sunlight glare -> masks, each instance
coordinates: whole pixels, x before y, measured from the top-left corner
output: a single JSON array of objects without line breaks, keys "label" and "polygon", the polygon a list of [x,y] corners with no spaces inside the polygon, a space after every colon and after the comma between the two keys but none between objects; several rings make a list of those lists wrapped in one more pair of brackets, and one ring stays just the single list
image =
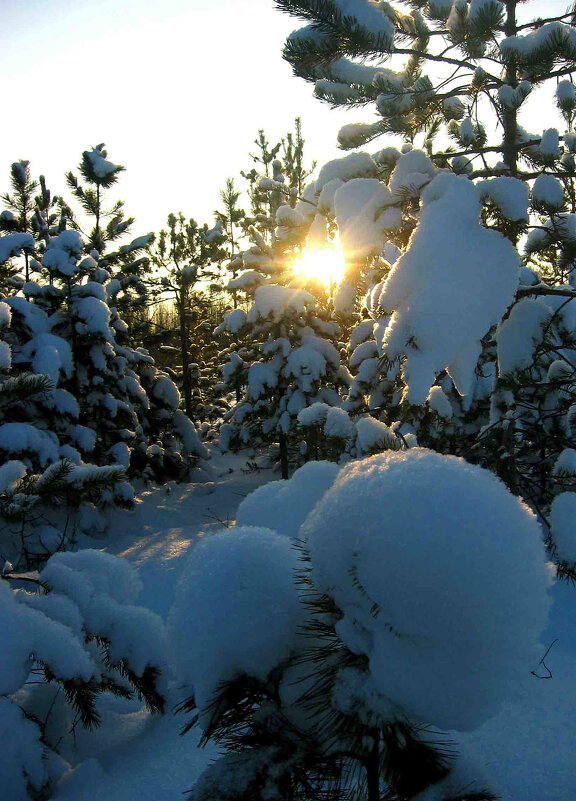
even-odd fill
[{"label": "sunlight glare", "polygon": [[294,262],[292,268],[295,275],[318,280],[327,287],[337,284],[342,280],[345,269],[345,263],[343,255],[339,248],[327,248],[323,249],[312,249],[304,251]]}]

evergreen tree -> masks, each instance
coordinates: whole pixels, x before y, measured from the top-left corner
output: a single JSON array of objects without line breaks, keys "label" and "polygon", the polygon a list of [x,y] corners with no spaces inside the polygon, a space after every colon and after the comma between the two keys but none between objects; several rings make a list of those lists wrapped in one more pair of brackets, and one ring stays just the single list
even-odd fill
[{"label": "evergreen tree", "polygon": [[197,314],[192,310],[193,295],[198,286],[214,277],[215,266],[224,256],[221,246],[223,239],[221,219],[211,230],[207,225],[201,226],[192,219],[188,220],[181,214],[169,214],[167,221],[167,230],[161,230],[154,250],[151,255],[156,271],[150,282],[162,295],[160,302],[173,301],[177,314],[177,337],[181,367],[181,382],[184,398],[184,407],[188,417],[198,420],[193,401],[193,394],[197,364],[192,357],[191,323]]},{"label": "evergreen tree", "polygon": [[287,478],[289,461],[299,462],[308,445],[297,442],[298,412],[314,402],[326,402],[333,406],[341,404],[339,390],[347,381],[340,367],[338,344],[339,326],[331,320],[324,290],[305,278],[294,274],[293,263],[305,246],[311,220],[309,208],[316,205],[300,196],[309,173],[304,166],[304,143],[298,118],[295,131],[272,147],[261,130],[256,141],[258,152],[252,156],[256,165],[251,172],[242,174],[250,181],[252,217],[247,219],[247,233],[254,245],[242,252],[243,272],[229,282],[228,287],[236,295],[240,290],[254,296],[248,311],[235,307],[216,332],[221,335],[226,332],[238,339],[236,350],[231,349],[223,369],[224,386],[235,391],[236,401],[222,430],[221,442],[225,448],[278,440],[282,475]]},{"label": "evergreen tree", "polygon": [[132,605],[140,586],[134,570],[123,560],[99,551],[85,550],[74,553],[61,553],[51,557],[41,573],[16,573],[7,565],[0,577],[0,603],[3,625],[3,642],[11,658],[4,661],[1,679],[0,726],[5,752],[0,769],[3,791],[10,799],[48,798],[58,780],[71,767],[60,753],[71,753],[79,726],[92,731],[103,722],[97,699],[105,695],[126,699],[139,698],[151,712],[162,712],[165,701],[165,636],[162,621],[151,611]]},{"label": "evergreen tree", "polygon": [[[551,501],[572,488],[570,457],[574,443],[570,409],[574,401],[573,257],[574,87],[569,79],[576,57],[576,39],[572,12],[548,18],[530,19],[530,3],[441,1],[373,4],[278,0],[277,6],[309,24],[289,37],[284,53],[298,75],[314,84],[317,96],[335,106],[362,107],[372,104],[378,115],[374,122],[345,125],[338,137],[344,149],[357,149],[388,133],[405,138],[404,146],[353,154],[321,171],[313,194],[331,193],[334,218],[347,261],[347,273],[336,304],[341,312],[362,314],[351,355],[355,377],[346,406],[351,412],[376,416],[405,438],[486,464],[529,501],[547,524]],[[556,85],[556,103],[563,126],[532,135],[524,129],[533,91],[551,81]]]},{"label": "evergreen tree", "polygon": [[[131,505],[134,493],[123,472],[161,480],[185,477],[199,456],[206,455],[189,420],[179,410],[179,393],[168,377],[158,372],[146,350],[130,348],[126,341],[127,326],[118,313],[117,298],[124,279],[110,276],[112,262],[128,274],[138,253],[149,243],[149,236],[135,240],[104,259],[84,240],[78,230],[67,228],[69,214],[53,210],[65,208],[62,199],[53,199],[42,178],[39,195],[32,197],[38,185],[31,180],[27,163],[19,161],[11,170],[13,193],[7,197],[12,209],[21,209],[18,217],[10,209],[2,217],[2,229],[10,231],[0,238],[0,264],[1,290],[6,311],[6,378],[11,388],[24,376],[27,381],[43,380],[46,391],[19,398],[6,407],[2,419],[14,436],[4,438],[3,449],[7,456],[25,451],[31,475],[41,474],[51,463],[68,459],[77,493],[69,492],[61,508],[79,507],[89,529],[96,515],[93,503]],[[88,464],[102,468],[95,490],[89,489],[91,470],[79,470]],[[66,524],[67,536],[50,537],[60,547],[70,540],[75,528]],[[102,481],[105,467],[111,464],[107,486]],[[12,522],[24,527],[28,514],[18,520],[11,515]],[[27,439],[24,435],[27,426],[34,427]],[[99,199],[96,189],[87,198]],[[45,549],[40,551],[39,560],[46,557]],[[22,251],[27,261],[17,261]],[[28,281],[20,268],[28,272]]]},{"label": "evergreen tree", "polygon": [[[194,690],[181,706],[202,731],[203,743],[214,739],[226,754],[207,768],[191,793],[191,799],[332,799],[468,801],[495,799],[490,780],[457,754],[458,732],[473,731],[494,714],[507,692],[515,693],[521,676],[528,674],[532,650],[546,621],[547,559],[539,525],[532,514],[487,470],[421,448],[352,462],[344,468],[326,462],[310,463],[296,471],[289,481],[268,482],[245,499],[238,509],[236,529],[208,538],[196,548],[180,584],[170,624],[181,645],[177,657],[184,686]],[[183,643],[197,643],[193,657]],[[523,584],[522,590],[510,577],[510,570]],[[504,528],[508,547],[501,547]]]}]

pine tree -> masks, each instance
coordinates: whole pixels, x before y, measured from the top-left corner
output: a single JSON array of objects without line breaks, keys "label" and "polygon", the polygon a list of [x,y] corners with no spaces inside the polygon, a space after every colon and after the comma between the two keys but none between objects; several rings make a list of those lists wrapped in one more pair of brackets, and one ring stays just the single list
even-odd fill
[{"label": "pine tree", "polygon": [[[214,739],[226,752],[199,777],[191,799],[349,799],[405,801],[426,797],[440,801],[480,801],[495,798],[489,779],[457,754],[458,732],[474,731],[493,715],[508,692],[515,693],[520,677],[528,672],[532,651],[546,623],[548,568],[540,527],[532,514],[488,471],[422,448],[352,462],[344,468],[325,462],[306,464],[288,481],[268,482],[241,503],[234,531],[218,533],[198,546],[182,578],[170,624],[180,643],[197,643],[193,659],[184,644],[176,655],[183,686],[194,691],[180,706],[192,716],[185,726],[199,725],[203,743]],[[521,590],[510,578],[510,569],[525,583]],[[508,546],[502,548],[501,535],[504,519]],[[519,608],[520,599],[529,601],[526,610]],[[466,576],[457,567],[466,562]]]},{"label": "pine tree", "polygon": [[196,313],[191,309],[193,295],[198,286],[213,279],[215,266],[224,256],[221,246],[223,239],[221,219],[211,230],[207,225],[201,226],[193,219],[188,220],[181,214],[169,214],[167,221],[167,230],[161,230],[152,257],[152,262],[156,269],[154,277],[150,279],[151,284],[163,294],[160,302],[173,301],[177,314],[177,338],[181,367],[181,381],[184,397],[184,406],[187,416],[198,421],[193,401],[194,378],[193,371],[195,363],[191,357],[192,345],[190,325]]},{"label": "pine tree", "polygon": [[[283,52],[297,74],[314,85],[317,96],[334,106],[375,107],[376,121],[346,125],[338,135],[344,149],[359,148],[388,133],[406,140],[402,148],[386,147],[374,153],[353,153],[341,162],[350,168],[332,189],[335,221],[347,260],[347,273],[340,295],[343,310],[363,315],[351,357],[357,374],[346,405],[350,411],[377,416],[404,437],[417,437],[418,443],[486,464],[532,504],[546,523],[553,497],[572,488],[570,458],[574,443],[570,409],[574,401],[572,301],[573,297],[574,126],[575,92],[569,77],[576,61],[576,35],[571,12],[548,18],[530,19],[530,3],[447,0],[380,4],[277,0],[278,8],[309,23],[289,37]],[[532,134],[523,128],[534,89],[555,82],[556,104],[565,127]],[[484,247],[484,258],[465,271]]]},{"label": "pine tree", "polygon": [[[126,298],[132,285],[140,282],[136,270],[146,259],[140,255],[150,242],[149,234],[120,247],[117,251],[103,256],[92,248],[70,224],[71,212],[62,199],[52,197],[42,177],[38,183],[31,180],[28,165],[21,161],[11,168],[13,191],[6,199],[15,210],[2,215],[4,230],[12,231],[0,238],[0,270],[4,300],[10,313],[6,347],[10,348],[7,377],[13,382],[23,374],[40,375],[51,384],[49,390],[11,405],[4,421],[15,426],[25,422],[43,429],[45,440],[54,444],[29,464],[34,473],[42,472],[50,463],[64,458],[74,465],[116,466],[108,486],[76,500],[89,519],[93,502],[126,505],[133,503],[133,490],[122,471],[159,480],[186,477],[198,457],[206,454],[190,422],[178,409],[180,398],[176,387],[166,375],[159,373],[145,349],[129,347],[126,324],[119,315],[118,300],[124,286]],[[96,219],[102,218],[100,185],[80,192]],[[104,228],[95,223],[92,234],[113,240],[120,236],[121,224],[116,219]],[[24,264],[16,258],[23,250]],[[22,276],[21,269],[27,271],[29,280]],[[40,194],[33,196],[39,184]]]},{"label": "pine tree", "polygon": [[71,767],[59,753],[68,751],[79,727],[92,731],[101,725],[101,711],[97,704],[99,697],[109,694],[124,699],[139,698],[152,713],[162,712],[165,704],[165,634],[161,620],[148,610],[132,605],[140,586],[135,573],[125,560],[98,551],[84,550],[76,553],[60,553],[50,558],[41,573],[17,573],[6,565],[0,577],[0,605],[4,629],[4,645],[10,653],[10,660],[3,665],[0,728],[7,753],[0,768],[3,790],[10,798],[49,797],[57,780]]},{"label": "pine tree", "polygon": [[[70,519],[70,512],[104,502],[105,497],[128,501],[122,467],[118,466],[109,467],[79,466],[79,453],[69,445],[83,428],[77,425],[77,405],[72,395],[56,385],[59,379],[58,370],[51,375],[34,368],[34,361],[39,358],[54,360],[56,337],[38,333],[37,347],[33,349],[32,370],[26,371],[27,361],[20,356],[18,325],[12,317],[21,317],[29,303],[23,298],[9,298],[0,303],[0,450],[5,460],[3,467],[4,478],[0,483],[0,511],[4,524],[1,548],[3,558],[18,568],[32,569],[40,565],[55,551],[64,549],[74,542],[76,521]],[[39,326],[44,317],[38,307],[33,325]],[[8,240],[17,235],[0,238],[0,247]],[[50,370],[53,363],[44,360],[44,366]],[[18,365],[19,361],[25,365],[23,371]]]},{"label": "pine tree", "polygon": [[235,295],[239,290],[254,296],[248,311],[235,307],[216,332],[221,335],[227,332],[238,340],[236,351],[231,348],[223,369],[224,386],[236,392],[236,402],[222,430],[221,442],[226,448],[278,440],[282,475],[287,478],[289,462],[296,463],[305,455],[306,443],[297,441],[298,413],[312,402],[327,402],[332,406],[341,404],[339,390],[345,383],[345,376],[340,367],[338,344],[339,326],[329,319],[330,310],[325,291],[303,277],[294,275],[293,263],[305,247],[311,220],[309,208],[316,206],[304,198],[304,182],[311,172],[304,167],[304,143],[298,118],[294,133],[272,146],[261,129],[255,142],[259,151],[251,156],[256,166],[243,176],[250,181],[252,217],[247,219],[247,233],[254,245],[242,252],[243,272],[229,282],[228,287]]}]

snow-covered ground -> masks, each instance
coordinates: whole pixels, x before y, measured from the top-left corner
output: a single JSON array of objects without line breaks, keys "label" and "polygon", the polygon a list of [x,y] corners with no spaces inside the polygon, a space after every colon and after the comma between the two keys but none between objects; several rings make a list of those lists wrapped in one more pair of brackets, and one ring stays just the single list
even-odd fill
[{"label": "snow-covered ground", "polygon": [[[259,485],[277,477],[268,469],[255,471],[247,467],[248,456],[244,455],[216,458],[210,462],[208,476],[199,472],[198,483],[170,485],[141,492],[134,510],[117,512],[105,541],[82,541],[81,547],[103,547],[106,551],[127,558],[138,571],[143,584],[142,592],[136,602],[155,611],[165,619],[173,602],[175,587],[189,551],[200,538],[233,522],[238,504]],[[198,734],[193,730],[183,737],[179,734],[187,721],[185,716],[172,714],[174,706],[182,700],[177,688],[172,688],[165,716],[152,716],[138,704],[108,700],[101,728],[88,734],[80,732],[77,739],[78,766],[73,775],[63,783],[56,796],[57,801],[130,801],[136,797],[144,801],[166,801],[180,798],[217,753],[213,746],[198,750]]]},{"label": "snow-covered ground", "polygon": [[[470,734],[454,734],[455,747],[472,759],[505,801],[567,801],[575,797],[573,773],[576,739],[574,732],[576,716],[576,588],[564,583],[552,587],[553,603],[549,625],[542,640],[543,663],[533,665],[534,675],[528,673],[514,698],[510,699],[497,715]],[[79,734],[77,744],[77,769],[57,790],[56,801],[161,801],[180,798],[217,754],[213,745],[199,750],[197,731],[179,735],[187,717],[173,714],[174,707],[183,699],[176,686],[172,686],[165,716],[151,716],[137,704],[114,700],[104,702],[102,728],[90,734]],[[166,618],[174,599],[175,588],[189,552],[201,537],[207,536],[235,520],[238,503],[257,486],[279,477],[268,469],[246,471],[246,454],[234,457],[218,457],[211,462],[209,480],[199,475],[199,483],[143,491],[134,510],[117,514],[107,539],[97,543],[111,553],[126,557],[139,572],[144,587],[137,602]]]}]

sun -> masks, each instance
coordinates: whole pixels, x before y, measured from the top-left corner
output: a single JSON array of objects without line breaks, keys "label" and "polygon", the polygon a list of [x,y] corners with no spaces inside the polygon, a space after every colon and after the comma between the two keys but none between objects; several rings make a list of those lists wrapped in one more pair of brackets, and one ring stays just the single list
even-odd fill
[{"label": "sun", "polygon": [[296,275],[318,280],[327,287],[331,287],[340,282],[344,276],[345,266],[345,261],[340,248],[330,247],[322,249],[312,249],[304,251],[293,263],[292,270]]}]

